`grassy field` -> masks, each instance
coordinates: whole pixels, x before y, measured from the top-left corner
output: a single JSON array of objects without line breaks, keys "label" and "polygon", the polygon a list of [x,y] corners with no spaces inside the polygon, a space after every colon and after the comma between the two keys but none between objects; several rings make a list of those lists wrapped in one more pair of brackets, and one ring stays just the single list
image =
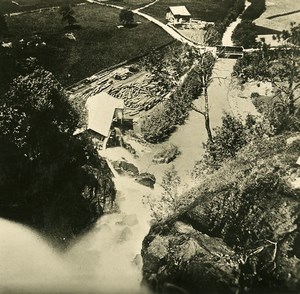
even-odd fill
[{"label": "grassy field", "polygon": [[12,3],[12,1],[8,0],[0,0],[0,12],[3,13],[9,13],[16,12],[25,11],[43,8],[55,6],[59,6],[65,3],[76,4],[81,3],[86,1],[84,0],[16,0],[16,1],[19,5]]},{"label": "grassy field", "polygon": [[154,1],[155,0],[107,0],[109,1],[105,1],[105,3],[113,4],[116,5],[132,9],[136,9],[137,8],[142,7]]},{"label": "grassy field", "polygon": [[38,57],[43,66],[54,73],[64,85],[69,85],[77,81],[89,76],[102,69],[128,59],[147,53],[153,48],[168,43],[172,39],[164,31],[157,26],[144,19],[136,17],[135,20],[142,22],[138,26],[131,28],[117,28],[119,21],[119,10],[94,4],[87,4],[89,5],[75,7],[75,16],[82,28],[78,30],[73,30],[76,41],[68,39],[64,36],[67,31],[61,22],[61,18],[57,10],[45,11],[41,13],[33,13],[15,16],[7,18],[9,32],[14,40],[30,39],[33,34],[38,34],[47,45],[38,53]]},{"label": "grassy field", "polygon": [[255,20],[255,23],[260,26],[280,31],[290,29],[290,22],[293,21],[300,23],[300,0],[272,0],[270,1],[266,1],[266,10],[259,19]]},{"label": "grassy field", "polygon": [[235,1],[231,0],[222,0],[224,1],[216,0],[160,0],[155,4],[142,11],[156,17],[164,22],[167,8],[171,6],[185,5],[191,14],[193,18],[198,18],[205,21],[212,21],[214,22],[223,21],[227,14],[229,9]]}]

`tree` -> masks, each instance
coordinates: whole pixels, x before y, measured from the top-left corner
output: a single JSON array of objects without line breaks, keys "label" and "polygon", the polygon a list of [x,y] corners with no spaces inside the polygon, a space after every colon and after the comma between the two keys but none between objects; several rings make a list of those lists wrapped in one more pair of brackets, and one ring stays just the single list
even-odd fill
[{"label": "tree", "polygon": [[74,18],[75,12],[72,7],[71,4],[67,4],[60,7],[59,12],[62,16],[62,22],[67,22],[69,26],[70,26],[74,25],[77,21],[75,17]]},{"label": "tree", "polygon": [[119,17],[120,23],[126,26],[131,25],[134,23],[134,14],[131,10],[127,9],[122,9],[119,15]]},{"label": "tree", "polygon": [[165,172],[162,179],[161,184],[162,191],[160,199],[154,199],[149,196],[144,196],[146,197],[146,201],[150,206],[152,212],[152,216],[156,221],[160,221],[166,218],[179,211],[179,209],[183,207],[189,199],[182,198],[182,193],[186,187],[182,182],[180,177],[173,164],[172,167]]},{"label": "tree", "polygon": [[201,109],[197,108],[193,103],[192,105],[192,109],[204,116],[205,122],[205,126],[207,133],[209,141],[213,141],[213,139],[210,125],[209,106],[208,88],[214,78],[212,77],[211,77],[213,69],[215,63],[215,59],[210,51],[205,53],[199,56],[199,60],[196,69],[196,71],[198,75],[198,80],[202,88],[201,92],[203,96],[204,100],[204,109]]},{"label": "tree", "polygon": [[51,235],[56,239],[69,238],[76,234],[102,214],[103,204],[106,198],[114,197],[114,186],[106,163],[103,159],[99,158],[88,137],[84,136],[73,136],[74,131],[81,126],[82,117],[78,110],[65,94],[61,86],[51,73],[41,69],[37,69],[32,73],[26,76],[21,76],[14,80],[9,91],[0,101],[0,151],[0,215],[25,222]]},{"label": "tree", "polygon": [[255,24],[248,20],[245,20],[240,23],[237,26],[232,35],[232,39],[236,46],[237,45],[245,47],[243,48],[248,48],[257,47],[257,41],[256,43],[257,33]]},{"label": "tree", "polygon": [[1,12],[0,14],[0,37],[4,37],[7,33],[8,29],[7,24],[5,17]]},{"label": "tree", "polygon": [[226,159],[230,158],[234,158],[239,150],[247,144],[247,138],[248,134],[242,122],[238,119],[226,113],[222,120],[222,126],[214,129],[215,133],[212,140],[208,140],[205,146],[205,157],[206,161],[210,166],[217,167],[221,166],[222,162]]},{"label": "tree", "polygon": [[[299,91],[300,87],[300,72],[299,68],[300,56],[300,52],[299,48],[293,45],[287,43],[275,50],[271,50],[264,43],[260,51],[245,55],[240,61],[239,60],[235,69],[245,81],[251,79],[267,81],[272,84],[274,93],[271,106],[263,108],[263,111],[277,130],[277,133],[292,130],[299,130],[299,107],[296,105],[300,97]],[[292,41],[296,43],[299,37],[299,26],[293,24],[290,32],[284,31],[277,37],[282,40]]]}]

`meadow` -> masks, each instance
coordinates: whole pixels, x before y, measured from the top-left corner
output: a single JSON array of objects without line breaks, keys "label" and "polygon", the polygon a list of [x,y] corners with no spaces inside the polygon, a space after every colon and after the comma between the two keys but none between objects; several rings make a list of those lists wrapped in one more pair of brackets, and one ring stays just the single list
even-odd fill
[{"label": "meadow", "polygon": [[161,20],[161,21],[165,21],[165,17],[168,6],[172,6],[185,5],[191,14],[193,18],[204,20],[204,21],[221,22],[227,17],[228,12],[232,7],[236,1],[232,0],[222,0],[224,1],[216,0],[209,0],[211,1],[203,0],[161,0],[153,5],[143,10],[143,12],[147,13]]},{"label": "meadow", "polygon": [[300,1],[296,0],[287,0],[283,1],[277,0],[270,1],[266,1],[266,11],[254,22],[258,25],[261,26],[280,31],[285,30],[290,30],[290,22],[295,22],[300,23]]},{"label": "meadow", "polygon": [[[74,7],[75,13],[75,17],[81,27],[80,29],[72,30],[65,26],[61,21],[61,16],[57,9],[52,10],[7,17],[8,29],[11,40],[17,42],[21,39],[30,40],[34,34],[38,36],[47,44],[37,52],[33,51],[33,56],[37,57],[42,65],[47,69],[54,73],[57,78],[65,85],[69,85],[91,75],[100,70],[110,66],[146,53],[157,47],[165,44],[171,41],[171,37],[157,26],[142,18],[135,16],[135,20],[140,22],[137,26],[130,28],[118,28],[119,22],[119,10],[94,4],[86,4],[88,5]],[[65,33],[73,32],[76,40],[71,40],[65,37]]]},{"label": "meadow", "polygon": [[17,0],[13,2],[14,1],[6,0],[1,0],[0,3],[0,12],[3,13],[9,13],[25,11],[56,6],[59,6],[67,2],[71,4],[77,4],[85,2],[85,0],[32,0]]},{"label": "meadow", "polygon": [[131,9],[135,9],[141,7],[142,7],[154,1],[155,0],[107,0],[109,1],[105,1],[105,3],[113,4],[116,5]]}]

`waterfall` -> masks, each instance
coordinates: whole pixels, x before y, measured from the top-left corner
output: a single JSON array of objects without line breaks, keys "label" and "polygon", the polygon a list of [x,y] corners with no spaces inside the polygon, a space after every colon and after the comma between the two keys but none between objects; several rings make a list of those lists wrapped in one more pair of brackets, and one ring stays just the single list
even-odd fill
[{"label": "waterfall", "polygon": [[142,279],[142,260],[140,254],[144,236],[148,233],[150,226],[150,210],[143,202],[143,195],[148,195],[155,192],[151,189],[136,183],[134,179],[126,176],[119,176],[115,171],[109,160],[108,164],[115,176],[114,180],[117,191],[116,203],[119,208],[118,212],[102,216],[90,231],[81,237],[64,253],[59,252],[52,248],[41,235],[25,226],[9,221],[0,219],[0,228],[1,232],[0,239],[0,277],[0,292],[19,293],[51,293],[55,292],[62,293],[101,293],[105,294],[126,293],[148,293],[147,289],[142,289],[140,284]]}]

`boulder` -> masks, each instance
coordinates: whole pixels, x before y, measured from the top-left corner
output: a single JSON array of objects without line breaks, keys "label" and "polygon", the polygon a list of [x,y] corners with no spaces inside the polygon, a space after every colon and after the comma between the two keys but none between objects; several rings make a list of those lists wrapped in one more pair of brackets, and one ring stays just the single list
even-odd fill
[{"label": "boulder", "polygon": [[175,159],[180,153],[177,146],[170,144],[161,151],[154,155],[154,157],[152,160],[154,163],[159,164],[165,163],[169,163]]},{"label": "boulder", "polygon": [[125,174],[129,175],[134,177],[139,175],[139,171],[137,167],[133,164],[126,161],[113,161],[112,164],[114,168],[118,173],[122,175]]},{"label": "boulder", "polygon": [[155,176],[149,173],[142,173],[135,179],[138,183],[151,188],[154,188],[154,184],[156,183],[156,179]]},{"label": "boulder", "polygon": [[165,292],[166,283],[180,289],[184,293],[233,293],[236,291],[240,272],[239,268],[238,257],[233,250],[224,243],[221,239],[208,236],[195,230],[191,226],[176,222],[171,228],[169,232],[162,235],[156,233],[147,237],[143,244],[142,256],[144,264],[143,269],[144,282],[156,293]]}]

